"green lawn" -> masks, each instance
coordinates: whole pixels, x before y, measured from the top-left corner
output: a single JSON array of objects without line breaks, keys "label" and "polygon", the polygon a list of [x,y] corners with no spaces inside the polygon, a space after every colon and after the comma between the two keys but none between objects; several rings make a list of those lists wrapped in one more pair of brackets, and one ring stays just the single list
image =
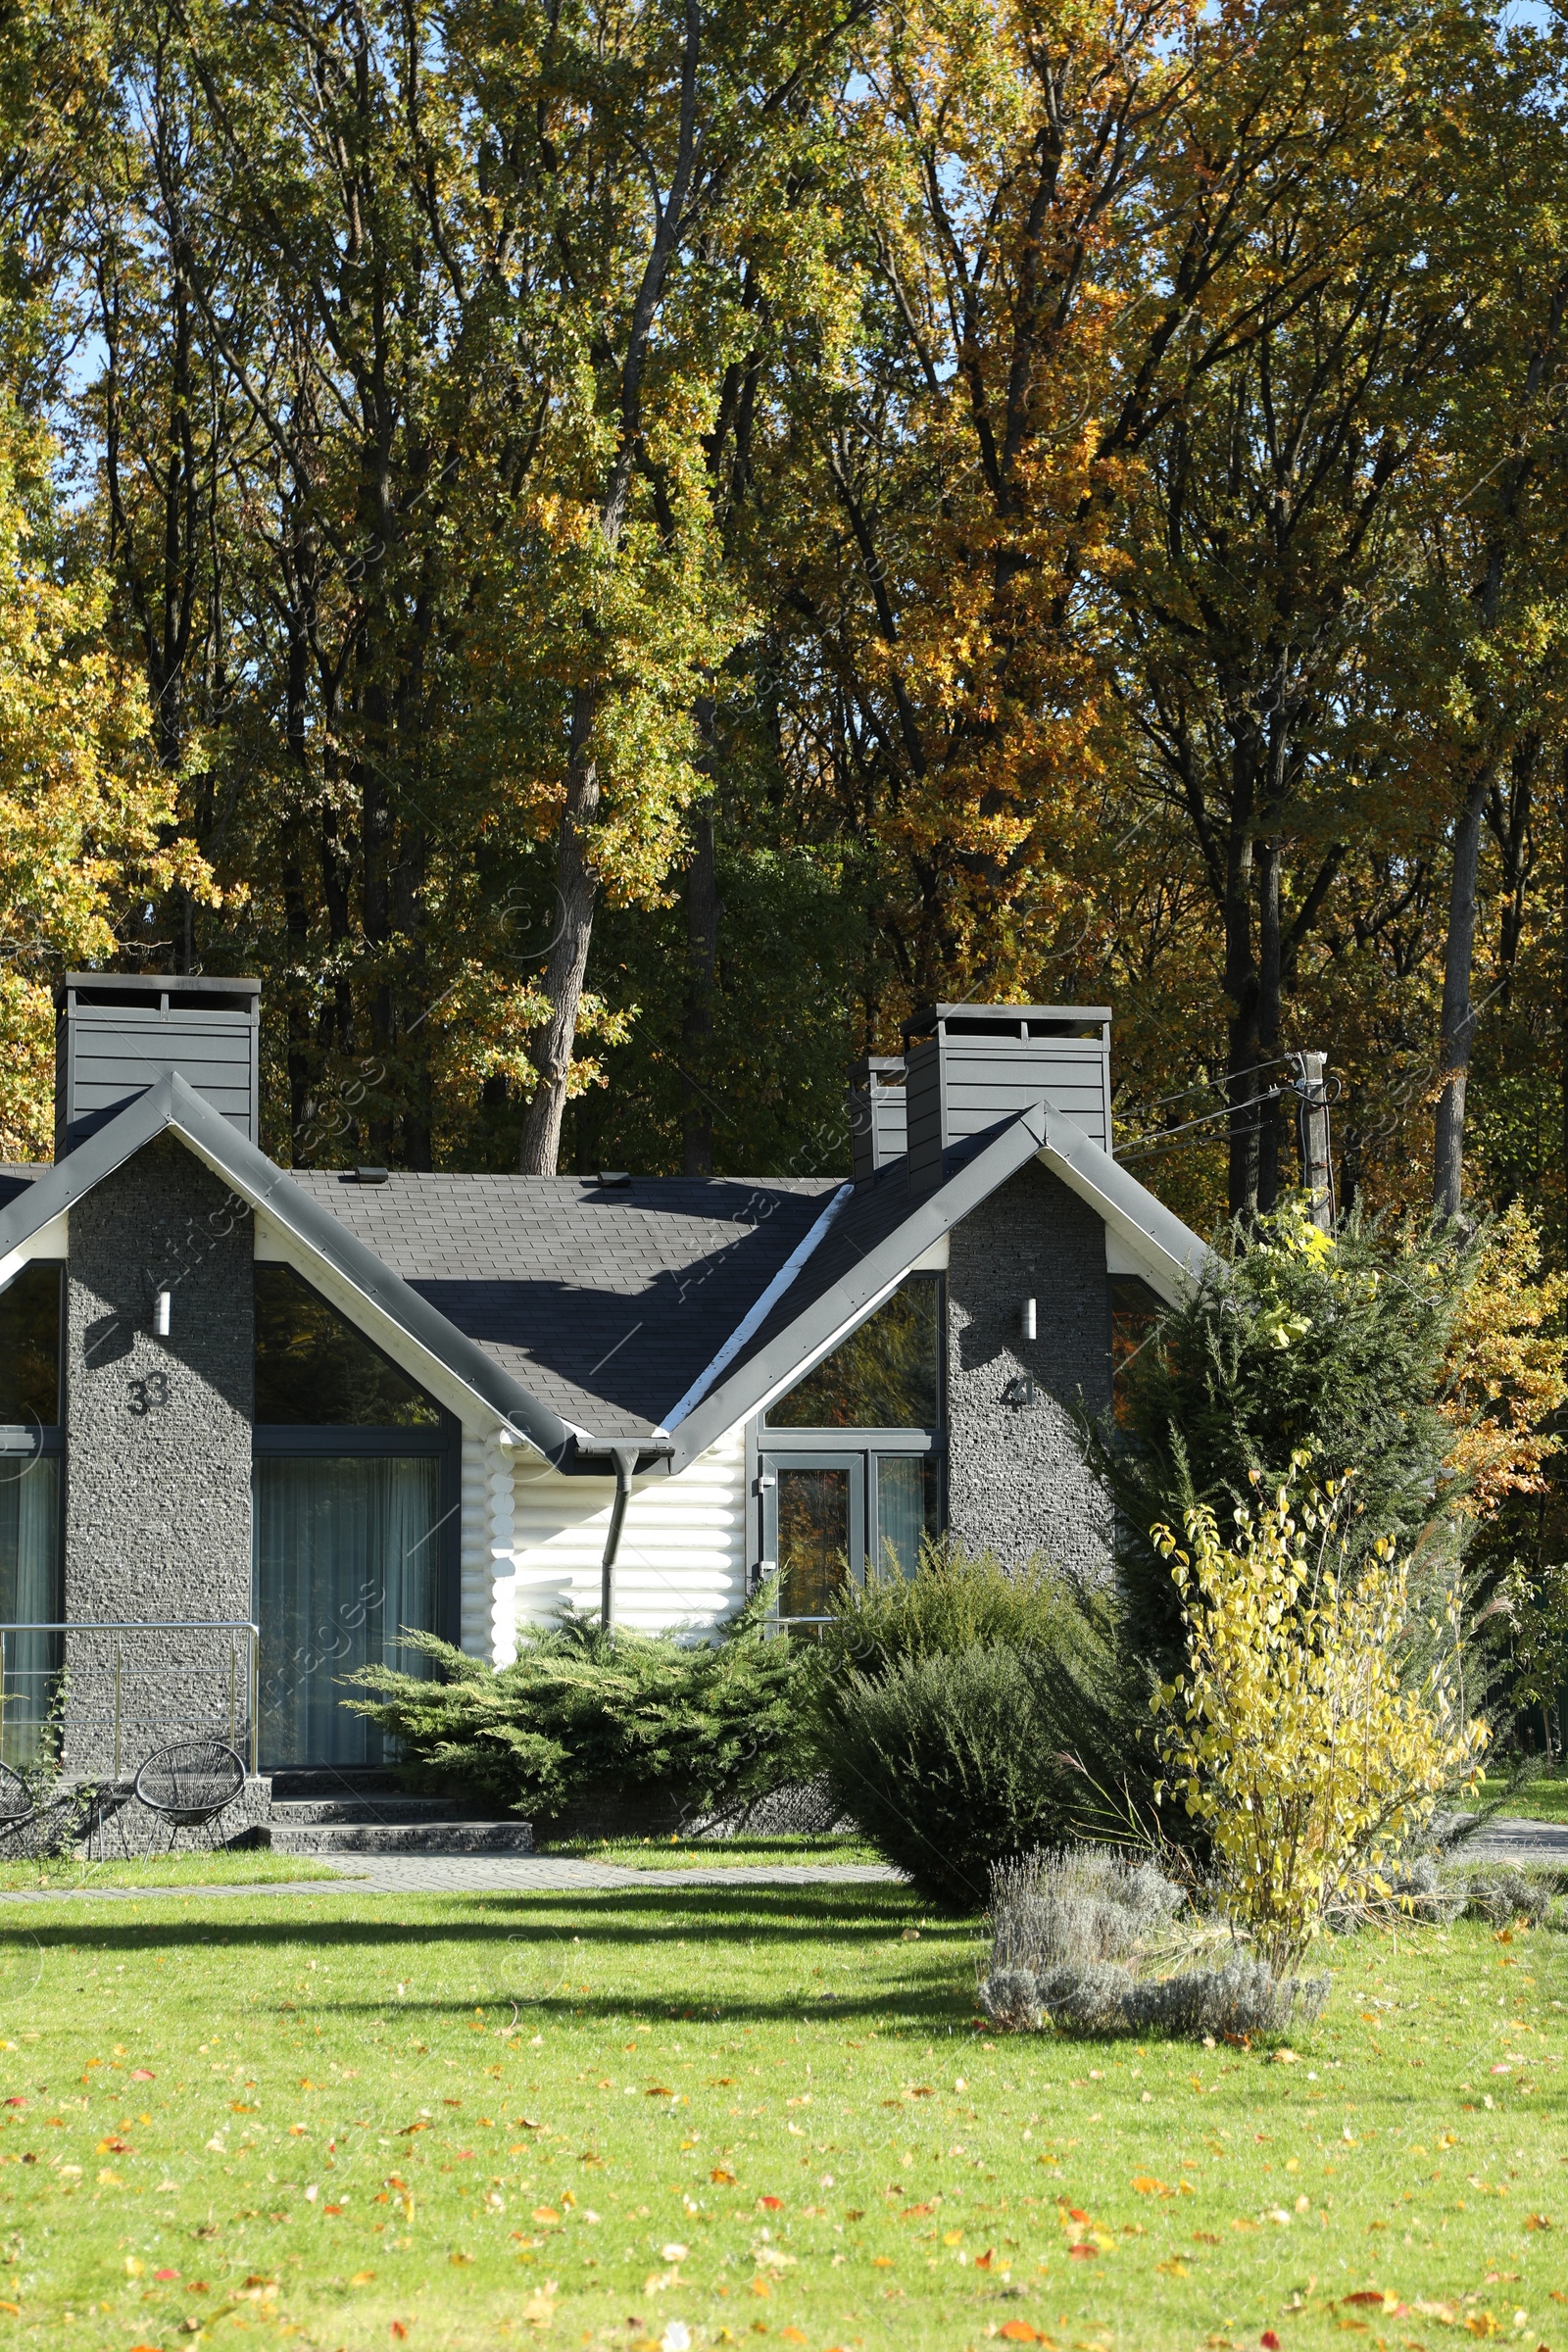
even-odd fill
[{"label": "green lawn", "polygon": [[96,1886],[172,1886],[256,1884],[334,1879],[338,1874],[307,1859],[257,1849],[181,1850],[175,1852],[108,1861],[60,1860],[0,1862],[0,1891],[38,1890],[83,1891]]},{"label": "green lawn", "polygon": [[756,1868],[882,1863],[885,1858],[877,1848],[854,1836],[776,1836],[712,1839],[691,1838],[580,1840],[547,1844],[547,1854],[642,1869]]},{"label": "green lawn", "polygon": [[0,2314],[9,2343],[113,2348],[289,2341],[324,2352],[539,2344],[564,2352],[733,2344],[982,2352],[988,2338],[1129,2352],[1242,2346],[1438,2345],[1491,2332],[1527,2347],[1568,2345],[1568,2151],[1563,2074],[1568,1937],[1403,1928],[1333,1945],[1338,1981],[1328,2017],[1287,2059],[1260,2049],[998,2040],[971,2027],[975,1928],[927,1920],[902,1887],[773,1888],[723,1886],[405,1900],[357,1892],[40,1906],[0,1918]]},{"label": "green lawn", "polygon": [[1568,1781],[1554,1777],[1536,1781],[1510,1795],[1504,1793],[1504,1784],[1498,1780],[1483,1782],[1482,1792],[1485,1798],[1501,1797],[1500,1811],[1503,1816],[1534,1818],[1547,1821],[1568,1823]]}]

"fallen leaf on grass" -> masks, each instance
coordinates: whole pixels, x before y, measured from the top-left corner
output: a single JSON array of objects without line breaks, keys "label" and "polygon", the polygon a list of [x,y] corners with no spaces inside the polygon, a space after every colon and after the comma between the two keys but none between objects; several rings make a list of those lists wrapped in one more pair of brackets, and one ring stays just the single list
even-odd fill
[{"label": "fallen leaf on grass", "polygon": [[130,2144],[118,2137],[112,2136],[101,2139],[97,2144],[95,2152],[99,2154],[126,2154],[134,2152]]},{"label": "fallen leaf on grass", "polygon": [[710,2178],[712,2183],[723,2185],[736,2185],[737,2178],[734,2173],[721,2166],[711,2169]]},{"label": "fallen leaf on grass", "polygon": [[1177,2278],[1185,2278],[1189,2276],[1189,2266],[1183,2261],[1174,2257],[1157,2262],[1155,2266],[1156,2273],[1162,2276]]},{"label": "fallen leaf on grass", "polygon": [[474,2258],[464,2252],[456,2251],[449,2254],[449,2264],[456,2266],[463,2266],[471,2264]]},{"label": "fallen leaf on grass", "polygon": [[930,2203],[918,2203],[903,2210],[902,2218],[909,2218],[914,2216],[927,2217],[934,2209]]},{"label": "fallen leaf on grass", "polygon": [[806,2331],[795,2327],[791,2326],[780,2330],[781,2337],[785,2340],[803,2344],[808,2340]]},{"label": "fallen leaf on grass", "polygon": [[873,2267],[893,2267],[892,2258],[882,2255],[872,2257]]},{"label": "fallen leaf on grass", "polygon": [[1527,2218],[1525,2228],[1529,2230],[1548,2230],[1552,2229],[1553,2225],[1549,2218],[1540,2214],[1533,2214]]},{"label": "fallen leaf on grass", "polygon": [[776,2211],[782,2208],[783,2200],[776,2196],[764,2194],[758,2199],[760,2205],[771,2211]]},{"label": "fallen leaf on grass", "polygon": [[351,2284],[357,2286],[366,2285],[373,2281],[375,2276],[374,2272],[362,2270],[352,2276]]},{"label": "fallen leaf on grass", "polygon": [[1037,2332],[1031,2325],[1021,2320],[1014,2320],[1004,2323],[999,2329],[1000,2336],[1004,2339],[1016,2342],[1034,2342],[1038,2340]]},{"label": "fallen leaf on grass", "polygon": [[1231,2228],[1238,2231],[1252,2231],[1257,2230],[1261,2227],[1256,2221],[1246,2218],[1235,2218],[1231,2223]]},{"label": "fallen leaf on grass", "polygon": [[1273,2330],[1264,2330],[1260,2338],[1260,2344],[1263,2352],[1281,2352],[1281,2340]]},{"label": "fallen leaf on grass", "polygon": [[1099,2248],[1093,2245],[1080,2243],[1072,2245],[1067,2249],[1069,2258],[1098,2258]]},{"label": "fallen leaf on grass", "polygon": [[1148,2195],[1169,2196],[1174,2193],[1171,2187],[1157,2177],[1142,2174],[1133,2177],[1131,2184],[1135,2192]]},{"label": "fallen leaf on grass", "polygon": [[645,2095],[650,2096],[668,2097],[674,2095],[670,2086],[655,2085],[647,2088]]}]

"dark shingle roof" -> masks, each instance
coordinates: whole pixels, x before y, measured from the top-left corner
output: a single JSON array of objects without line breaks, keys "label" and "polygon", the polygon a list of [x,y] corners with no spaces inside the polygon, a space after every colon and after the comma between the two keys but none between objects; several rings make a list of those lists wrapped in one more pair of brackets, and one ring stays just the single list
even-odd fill
[{"label": "dark shingle roof", "polygon": [[516,1380],[562,1417],[609,1438],[647,1435],[697,1379],[809,1230],[837,1187],[834,1179],[635,1179],[623,1190],[576,1178],[392,1174],[384,1184],[367,1185],[332,1174],[295,1171],[291,1180]]}]

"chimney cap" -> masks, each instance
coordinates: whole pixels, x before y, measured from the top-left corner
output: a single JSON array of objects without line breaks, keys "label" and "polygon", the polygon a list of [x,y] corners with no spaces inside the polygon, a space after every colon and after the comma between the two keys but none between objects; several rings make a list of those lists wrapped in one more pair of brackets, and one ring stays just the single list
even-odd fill
[{"label": "chimney cap", "polygon": [[1001,1035],[1102,1039],[1112,1018],[1109,1005],[1046,1005],[1027,1004],[971,1003],[934,1004],[917,1008],[900,1027],[906,1043],[938,1033],[966,1036]]},{"label": "chimney cap", "polygon": [[227,999],[240,1010],[255,1006],[263,987],[259,978],[191,974],[160,974],[76,971],[64,974],[53,995],[57,1009],[64,1009],[69,1003],[80,1000],[112,1003],[154,1002],[161,997],[188,999],[195,997]]}]

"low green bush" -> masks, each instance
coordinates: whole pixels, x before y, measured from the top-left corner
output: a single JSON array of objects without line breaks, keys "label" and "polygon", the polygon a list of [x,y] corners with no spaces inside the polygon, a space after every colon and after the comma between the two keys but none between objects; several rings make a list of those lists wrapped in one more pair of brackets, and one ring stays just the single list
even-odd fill
[{"label": "low green bush", "polygon": [[765,1593],[737,1615],[714,1642],[600,1630],[596,1620],[571,1616],[520,1642],[515,1660],[498,1669],[430,1636],[404,1636],[431,1658],[435,1672],[427,1679],[371,1665],[352,1679],[372,1695],[345,1702],[395,1738],[414,1781],[457,1788],[480,1801],[549,1823],[574,1801],[632,1789],[672,1799],[688,1813],[737,1809],[812,1770],[805,1681],[808,1666],[796,1644],[764,1637]]},{"label": "low green bush", "polygon": [[844,1810],[928,1897],[965,1910],[985,1907],[990,1868],[1002,1859],[1101,1826],[1137,1737],[1136,1719],[1117,1668],[1117,1626],[1113,1600],[1037,1562],[1011,1574],[990,1554],[974,1558],[941,1545],[929,1548],[912,1579],[876,1578],[842,1592],[818,1654],[819,1767]]}]

